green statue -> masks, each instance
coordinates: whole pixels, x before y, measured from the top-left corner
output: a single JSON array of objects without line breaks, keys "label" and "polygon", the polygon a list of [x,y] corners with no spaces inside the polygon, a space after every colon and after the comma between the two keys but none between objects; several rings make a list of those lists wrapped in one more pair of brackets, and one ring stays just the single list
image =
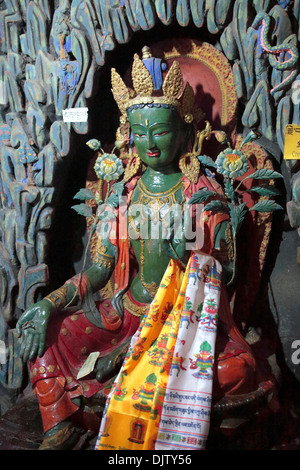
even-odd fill
[{"label": "green statue", "polygon": [[[132,70],[133,82],[136,95],[134,99],[115,70],[112,71],[112,86],[114,95],[122,114],[118,137],[128,161],[123,174],[119,158],[110,153],[102,155],[95,166],[109,183],[113,182],[112,191],[106,199],[106,205],[114,195],[125,197],[128,208],[127,235],[120,237],[123,221],[118,213],[113,229],[110,221],[100,220],[96,228],[97,237],[96,261],[89,269],[67,281],[61,288],[50,294],[24,312],[17,324],[17,330],[23,339],[22,355],[24,361],[29,361],[32,386],[39,403],[45,434],[41,449],[72,448],[79,434],[76,430],[79,422],[85,422],[86,415],[82,403],[109,392],[112,379],[118,371],[127,352],[129,343],[155,296],[170,260],[174,260],[184,271],[193,249],[219,258],[223,266],[223,284],[232,277],[232,260],[229,216],[223,212],[201,211],[201,237],[194,231],[194,240],[187,240],[184,224],[175,224],[174,208],[183,219],[185,202],[195,193],[201,191],[214,191],[217,195],[222,192],[218,184],[202,172],[197,155],[201,150],[201,135],[193,130],[194,105],[191,86],[183,87],[183,80],[178,63],[174,62],[162,84],[162,93],[155,90],[151,74],[136,54]],[[95,301],[92,295],[106,286],[114,273],[115,290],[113,298]],[[250,361],[244,360],[237,375],[243,393],[245,389],[245,381],[251,376]],[[235,377],[226,378],[226,364],[222,369],[220,389],[236,388]],[[82,378],[80,373],[84,364],[90,363],[94,364]],[[201,274],[194,265],[195,280]],[[119,212],[116,203],[113,207],[113,214]],[[192,243],[187,250],[187,241]]]}]

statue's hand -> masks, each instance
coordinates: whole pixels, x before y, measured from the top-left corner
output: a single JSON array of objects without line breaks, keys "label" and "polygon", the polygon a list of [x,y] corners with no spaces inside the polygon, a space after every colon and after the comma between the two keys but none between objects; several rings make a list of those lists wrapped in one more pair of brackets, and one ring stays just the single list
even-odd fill
[{"label": "statue's hand", "polygon": [[180,219],[178,218],[183,216],[180,211],[179,214],[176,214],[176,210],[170,214],[170,237],[166,237],[164,240],[165,249],[170,257],[177,260],[183,258],[185,254],[186,250],[186,243],[185,230],[184,223],[179,223]]},{"label": "statue's hand", "polygon": [[98,359],[95,365],[95,373],[97,381],[101,383],[106,381],[113,376],[113,374],[115,369],[114,360],[114,356],[108,355],[109,356],[105,356]]},{"label": "statue's hand", "polygon": [[45,346],[47,326],[49,318],[53,309],[53,305],[46,299],[43,299],[32,306],[23,313],[17,323],[16,328],[19,338],[22,334],[22,345],[20,355],[25,363],[28,359],[32,361],[36,359],[37,355],[42,356]]}]

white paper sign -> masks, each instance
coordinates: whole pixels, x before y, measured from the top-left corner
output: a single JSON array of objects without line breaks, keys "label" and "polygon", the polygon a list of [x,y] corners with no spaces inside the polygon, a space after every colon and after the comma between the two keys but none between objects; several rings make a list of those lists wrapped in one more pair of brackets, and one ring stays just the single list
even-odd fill
[{"label": "white paper sign", "polygon": [[92,352],[88,357],[79,371],[77,377],[77,379],[79,379],[86,376],[90,374],[94,369],[95,364],[99,356],[100,352]]},{"label": "white paper sign", "polygon": [[82,108],[71,108],[64,110],[63,111],[63,121],[66,122],[87,122],[88,116],[88,109],[89,108],[86,107]]},{"label": "white paper sign", "polygon": [[0,340],[0,364],[6,364],[7,360],[7,353],[6,346],[4,342],[5,341]]},{"label": "white paper sign", "polygon": [[8,104],[8,99],[6,86],[3,80],[0,80],[0,105],[4,105]]}]

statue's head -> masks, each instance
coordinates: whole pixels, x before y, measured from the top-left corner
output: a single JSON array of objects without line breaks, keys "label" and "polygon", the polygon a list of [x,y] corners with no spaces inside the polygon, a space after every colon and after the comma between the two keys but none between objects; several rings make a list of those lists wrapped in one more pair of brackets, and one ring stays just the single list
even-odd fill
[{"label": "statue's head", "polygon": [[163,81],[161,60],[152,58],[147,48],[143,48],[143,61],[135,53],[132,72],[133,89],[129,89],[116,71],[112,68],[112,92],[121,112],[120,122],[124,125],[129,123],[132,141],[141,160],[148,166],[160,170],[167,166],[174,164],[186,150],[194,117],[195,99],[192,87],[188,83],[184,88],[182,75],[178,62],[174,61]]},{"label": "statue's head", "polygon": [[128,110],[128,115],[132,136],[136,150],[143,163],[152,168],[161,170],[169,166],[174,164],[185,150],[187,142],[187,129],[177,111],[174,107],[161,105],[153,107],[138,105]]}]

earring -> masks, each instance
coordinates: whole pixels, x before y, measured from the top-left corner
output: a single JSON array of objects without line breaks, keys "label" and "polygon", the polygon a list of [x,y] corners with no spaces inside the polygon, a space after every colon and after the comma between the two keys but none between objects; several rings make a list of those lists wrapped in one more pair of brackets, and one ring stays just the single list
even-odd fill
[{"label": "earring", "polygon": [[179,167],[181,171],[187,178],[187,179],[193,183],[197,183],[199,177],[200,167],[200,163],[198,159],[194,153],[192,152],[188,152],[181,156],[179,162]]},{"label": "earring", "polygon": [[124,173],[124,181],[125,183],[129,181],[133,176],[137,174],[141,167],[141,163],[142,163],[140,158],[137,153],[132,153],[129,157]]}]

